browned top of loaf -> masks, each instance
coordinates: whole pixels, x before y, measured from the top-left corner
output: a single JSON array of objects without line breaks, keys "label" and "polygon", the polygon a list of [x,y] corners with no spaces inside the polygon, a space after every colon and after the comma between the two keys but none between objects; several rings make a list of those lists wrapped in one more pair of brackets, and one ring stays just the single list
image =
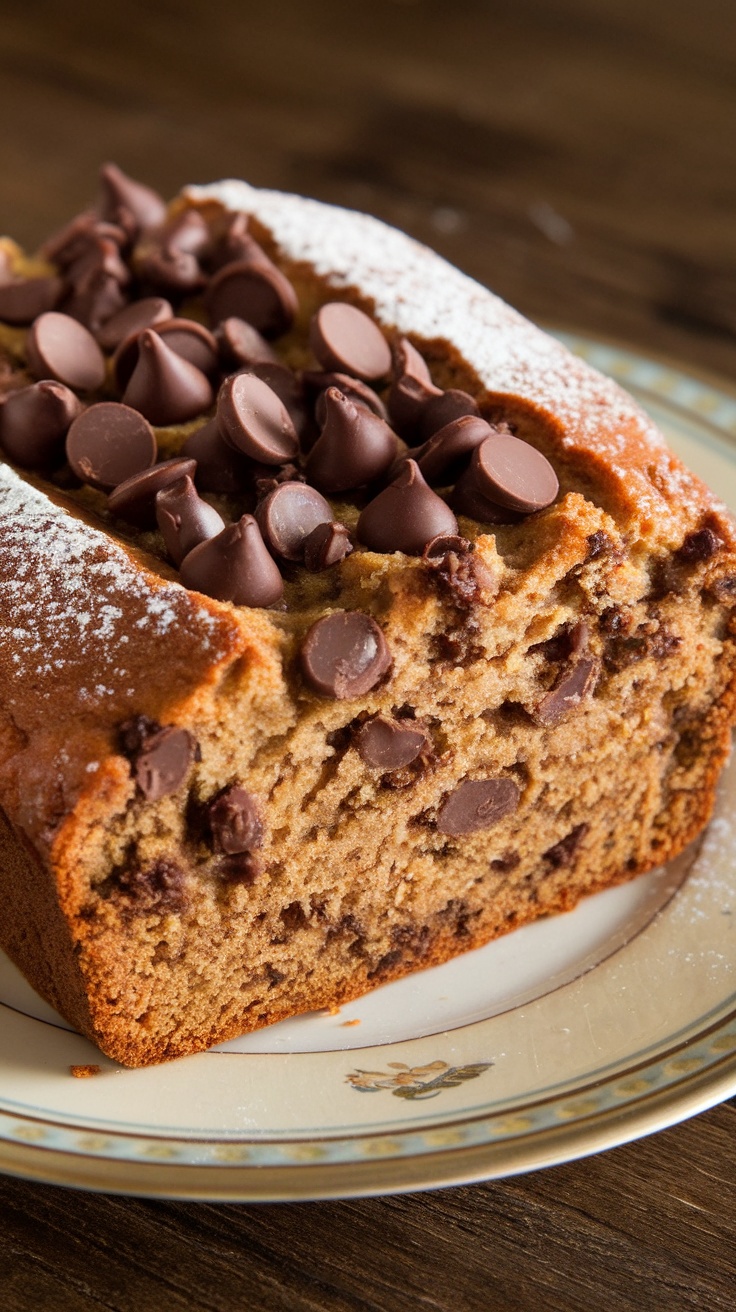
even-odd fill
[{"label": "browned top of loaf", "polygon": [[[142,713],[167,724],[185,719],[193,697],[215,684],[224,666],[245,651],[257,661],[260,646],[273,648],[279,623],[258,612],[239,610],[188,591],[161,574],[161,565],[117,542],[74,506],[0,465],[0,801],[10,816],[36,840],[49,841],[55,824],[94,781],[101,761],[115,751],[115,727],[129,715]],[[241,183],[225,183],[191,194],[195,204],[221,203],[250,213],[286,268],[325,300],[337,293],[369,308],[381,323],[425,345],[430,359],[450,363],[459,382],[487,402],[534,417],[552,460],[569,469],[572,482],[611,513],[626,536],[656,550],[674,549],[708,515],[729,547],[735,545],[730,519],[718,501],[668,450],[656,428],[628,396],[496,298],[427,249],[373,219],[296,197],[257,191]],[[534,533],[533,520],[522,531]]]},{"label": "browned top of loaf", "polygon": [[243,645],[239,626],[226,608],[151,573],[140,559],[83,518],[78,508],[31,485],[7,466],[1,466],[0,473],[0,787],[3,807],[35,837],[70,807],[86,779],[89,783],[101,758],[109,754],[114,728],[129,716],[141,713],[156,718],[183,703],[193,688],[216,678],[218,667]]}]

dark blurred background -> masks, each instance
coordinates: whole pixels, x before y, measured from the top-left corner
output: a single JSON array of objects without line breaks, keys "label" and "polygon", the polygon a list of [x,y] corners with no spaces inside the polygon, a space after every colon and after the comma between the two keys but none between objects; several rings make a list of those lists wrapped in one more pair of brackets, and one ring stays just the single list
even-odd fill
[{"label": "dark blurred background", "polygon": [[331,0],[291,0],[262,6],[237,0],[130,0],[124,5],[68,0],[27,0],[22,4],[0,3],[0,223],[30,246],[94,195],[97,164],[108,157],[170,195],[184,183],[234,176],[375,212],[428,242],[533,317],[614,336],[728,374],[736,374],[736,233],[736,6],[732,0],[451,0],[376,0],[362,6]]}]

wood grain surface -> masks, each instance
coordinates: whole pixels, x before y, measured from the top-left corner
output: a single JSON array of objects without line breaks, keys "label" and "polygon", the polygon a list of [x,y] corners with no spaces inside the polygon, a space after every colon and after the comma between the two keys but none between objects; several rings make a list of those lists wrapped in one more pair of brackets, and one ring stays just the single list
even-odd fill
[{"label": "wood grain surface", "polygon": [[[98,162],[108,157],[168,194],[184,183],[231,175],[368,210],[411,231],[537,320],[593,331],[736,380],[736,6],[728,0],[376,0],[362,8],[330,0],[253,5],[237,0],[128,0],[126,6],[52,0],[0,4],[0,226],[30,246],[92,198]],[[736,1107],[726,1104],[655,1137],[579,1162],[501,1182],[397,1198],[255,1207],[154,1202],[81,1194],[0,1178],[0,1307],[5,1312],[78,1309],[387,1309],[696,1310],[736,1309]]]}]

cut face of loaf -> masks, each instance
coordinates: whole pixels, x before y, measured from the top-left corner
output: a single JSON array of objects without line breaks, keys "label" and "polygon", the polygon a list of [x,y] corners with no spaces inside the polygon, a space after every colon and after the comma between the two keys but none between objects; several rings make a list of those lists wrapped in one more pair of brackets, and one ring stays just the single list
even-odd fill
[{"label": "cut face of loaf", "polygon": [[[340,298],[368,310],[384,331],[408,335],[429,362],[435,386],[469,391],[484,415],[546,455],[561,485],[552,505],[516,522],[489,525],[459,514],[459,531],[426,555],[368,548],[355,539],[360,505],[329,496],[355,547],[329,569],[288,571],[281,608],[235,606],[180,587],[153,532],[133,533],[100,512],[97,493],[59,488],[0,467],[0,746],[2,944],[43,995],[110,1056],[134,1066],[182,1055],[305,1010],[334,1006],[392,978],[432,964],[659,864],[679,852],[707,821],[733,715],[736,545],[729,515],[670,452],[631,399],[440,259],[376,220],[229,182],[191,193],[177,208],[210,217],[224,205],[251,215],[251,229],[296,290],[300,313],[277,349],[291,366],[309,366],[308,321],[317,307]],[[357,625],[337,676],[320,622]],[[190,429],[165,431],[174,455]]]}]

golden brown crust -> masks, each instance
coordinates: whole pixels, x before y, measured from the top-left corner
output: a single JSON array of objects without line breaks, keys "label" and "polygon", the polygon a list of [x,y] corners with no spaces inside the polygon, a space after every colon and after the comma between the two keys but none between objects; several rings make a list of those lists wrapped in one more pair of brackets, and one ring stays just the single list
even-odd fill
[{"label": "golden brown crust", "polygon": [[34,841],[45,842],[58,821],[73,810],[77,798],[104,787],[89,768],[116,751],[115,728],[130,715],[141,714],[172,723],[188,715],[192,696],[215,679],[221,667],[248,649],[238,618],[217,603],[165,582],[141,553],[111,541],[73,502],[57,493],[36,488],[4,467],[0,472],[0,594],[3,598],[0,682],[6,691],[0,706],[0,732],[6,738],[0,764],[0,786],[4,808]]}]

